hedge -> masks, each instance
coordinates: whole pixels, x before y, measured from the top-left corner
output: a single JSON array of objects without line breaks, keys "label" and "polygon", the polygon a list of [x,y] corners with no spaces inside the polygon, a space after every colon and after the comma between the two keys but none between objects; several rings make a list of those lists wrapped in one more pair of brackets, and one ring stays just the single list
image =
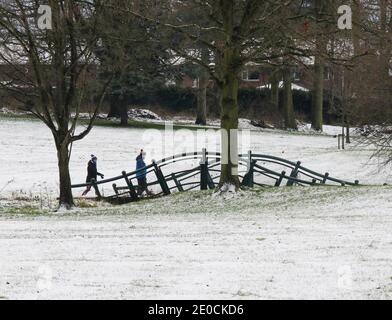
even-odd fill
[{"label": "hedge", "polygon": [[[176,86],[158,86],[144,94],[139,92],[138,97],[129,97],[129,105],[148,106],[156,105],[167,109],[174,112],[186,111],[190,112],[196,110],[197,100],[195,89],[189,88],[184,88]],[[239,111],[241,115],[245,115],[255,113],[262,115],[268,115],[272,111],[269,101],[270,89],[240,88],[238,96]],[[304,116],[309,119],[311,114],[311,106],[312,102],[311,93],[297,90],[293,90],[293,103],[296,114]],[[210,114],[219,115],[218,99],[216,89],[212,88],[208,90],[207,102]],[[329,110],[329,102],[326,96],[324,103],[324,117],[326,121],[333,120],[337,117],[334,111]],[[283,102],[283,93],[280,89],[280,102]],[[278,106],[281,110],[282,105]]]}]

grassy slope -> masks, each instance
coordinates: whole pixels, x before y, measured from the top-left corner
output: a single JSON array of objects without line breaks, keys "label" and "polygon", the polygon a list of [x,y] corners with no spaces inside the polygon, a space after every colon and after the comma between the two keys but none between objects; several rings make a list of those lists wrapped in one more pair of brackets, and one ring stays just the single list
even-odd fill
[{"label": "grassy slope", "polygon": [[[128,119],[128,125],[124,127],[119,124],[119,120],[117,121],[113,121],[102,119],[95,119],[94,126],[104,127],[119,128],[129,128],[152,129],[165,129],[165,123],[151,122],[145,122]],[[312,135],[314,136],[329,137],[326,134],[318,132],[305,132],[292,130],[274,129],[261,129],[262,131],[266,131],[270,133],[291,135],[306,136]],[[185,129],[195,130],[204,129],[220,129],[211,126],[207,126],[184,124],[174,123],[173,128],[174,130]],[[32,115],[25,114],[23,115],[14,115],[0,114],[0,118],[15,119],[35,121],[40,121]],[[85,119],[80,119],[78,124],[85,125],[89,122]],[[258,128],[250,129],[252,131],[260,131],[259,127]]]},{"label": "grassy slope", "polygon": [[[128,122],[127,128],[155,129],[165,129],[165,123],[159,123],[138,121],[129,119]],[[94,126],[110,127],[115,128],[126,128],[118,123],[120,122],[102,119],[95,119]],[[13,119],[27,120],[34,121],[40,121],[32,115],[25,114],[21,115],[14,115],[0,114],[0,118]],[[209,129],[212,127],[192,125],[180,124],[174,124],[173,127],[175,129],[189,129],[193,130],[204,129]],[[88,120],[84,119],[80,119],[78,124],[84,125],[88,124]]]},{"label": "grassy slope", "polygon": [[[390,206],[389,196],[392,190],[392,186],[326,187],[292,187],[270,188],[258,188],[241,192],[235,196],[227,198],[217,197],[210,191],[199,191],[183,193],[176,193],[166,197],[142,201],[120,206],[112,206],[108,204],[85,200],[79,201],[79,208],[67,213],[68,215],[79,214],[85,215],[152,214],[167,214],[174,215],[203,213],[208,214],[256,212],[260,213],[273,212],[284,212],[288,214],[305,211],[317,213],[324,212],[329,208],[336,210],[334,206],[343,211],[374,206],[381,208]],[[0,215],[24,215],[28,216],[51,215],[53,211],[41,208],[41,202],[37,200],[20,201],[0,201]]]}]

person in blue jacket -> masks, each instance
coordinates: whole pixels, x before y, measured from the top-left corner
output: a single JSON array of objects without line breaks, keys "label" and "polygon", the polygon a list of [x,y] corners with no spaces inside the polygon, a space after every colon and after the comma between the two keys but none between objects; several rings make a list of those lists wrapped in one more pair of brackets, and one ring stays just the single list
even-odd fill
[{"label": "person in blue jacket", "polygon": [[137,171],[136,176],[138,183],[137,193],[140,197],[145,190],[148,195],[150,195],[153,193],[147,188],[147,172],[146,165],[144,161],[145,160],[146,152],[142,149],[136,159],[136,169]]}]

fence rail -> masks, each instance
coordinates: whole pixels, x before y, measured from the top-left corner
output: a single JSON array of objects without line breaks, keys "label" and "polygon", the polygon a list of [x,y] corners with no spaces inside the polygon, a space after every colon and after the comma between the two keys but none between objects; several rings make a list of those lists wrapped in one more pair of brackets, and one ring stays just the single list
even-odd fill
[{"label": "fence rail", "polygon": [[[121,175],[99,181],[94,180],[90,183],[74,184],[72,188],[80,188],[93,187],[98,198],[103,198],[111,202],[120,203],[140,200],[140,194],[136,181],[139,173],[145,171],[150,181],[147,186],[159,186],[161,191],[153,196],[168,195],[175,191],[182,192],[200,188],[201,190],[214,189],[220,176],[220,171],[218,167],[221,163],[221,156],[218,152],[208,152],[204,148],[201,152],[182,153],[153,162],[144,168],[130,172],[123,171]],[[350,182],[332,177],[329,173],[322,174],[304,167],[300,161],[296,162],[274,156],[262,154],[254,154],[250,151],[246,154],[240,154],[238,166],[244,174],[239,174],[242,186],[246,187],[263,186],[279,187],[285,183],[287,186],[300,185],[305,186],[328,185],[354,186],[359,185],[359,181]],[[168,169],[176,163],[199,160],[199,165],[193,168],[177,171]],[[106,197],[102,197],[99,187],[112,183],[113,195]],[[278,171],[267,166],[279,167]],[[162,173],[166,168],[170,172]],[[150,179],[152,174],[154,178]]]}]

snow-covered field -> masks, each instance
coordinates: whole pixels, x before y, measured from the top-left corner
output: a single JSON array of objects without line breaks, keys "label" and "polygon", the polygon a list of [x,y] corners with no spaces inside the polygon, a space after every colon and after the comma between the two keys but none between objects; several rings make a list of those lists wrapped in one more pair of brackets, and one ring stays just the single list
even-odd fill
[{"label": "snow-covered field", "polygon": [[[193,192],[116,207],[82,201],[83,207],[71,212],[56,213],[45,209],[45,198],[55,197],[57,176],[55,152],[49,131],[37,121],[0,119],[0,190],[11,181],[0,193],[0,298],[56,299],[119,298],[250,299],[293,298],[306,299],[319,298],[392,299],[392,187],[385,186],[305,188],[299,187],[258,190],[241,193],[233,198],[223,199],[206,192]],[[291,134],[268,130],[251,132],[249,142],[253,151],[302,161],[307,167],[345,179],[358,179],[363,183],[374,185],[392,182],[389,169],[380,170],[375,160],[368,162],[371,151],[353,144],[345,151],[338,151],[336,138],[326,135]],[[162,141],[151,139],[144,142],[141,129],[124,129],[96,127],[86,139],[74,145],[71,167],[73,182],[84,181],[86,163],[91,152],[99,156],[99,168],[108,177],[119,174],[123,169],[133,170],[135,153],[146,145],[150,158],[171,154],[162,149]],[[190,133],[180,132],[176,138],[190,146],[193,137]],[[36,201],[21,200],[22,196],[30,193],[42,194]],[[208,132],[202,138],[214,138],[218,133]]]},{"label": "snow-covered field", "polygon": [[[122,170],[131,171],[135,169],[135,158],[141,148],[147,150],[147,162],[187,151],[192,152],[207,146],[209,151],[219,151],[220,133],[212,130],[183,130],[166,133],[162,130],[151,130],[103,127],[96,127],[85,139],[73,144],[70,168],[73,183],[85,182],[86,166],[91,154],[98,155],[98,168],[107,178],[120,175]],[[337,146],[337,139],[331,135],[299,134],[290,134],[276,130],[254,130],[242,134],[240,151],[245,154],[250,148],[253,152],[277,156],[295,161],[301,160],[304,166],[322,173],[327,172],[336,177],[352,181],[356,179],[365,184],[377,184],[392,183],[391,168],[381,169],[376,160],[368,161],[372,151],[353,144],[345,151],[338,151]],[[58,179],[56,154],[53,139],[49,130],[39,121],[4,118],[0,118],[0,197],[23,193],[29,195],[56,195],[58,187],[57,183]],[[340,128],[326,127],[327,133],[336,134]]]},{"label": "snow-covered field", "polygon": [[392,299],[392,204],[390,187],[329,188],[296,188],[271,189],[250,193],[225,201],[201,192],[182,194],[116,208],[107,207],[80,209],[76,212],[58,215],[48,214],[36,216],[17,214],[15,208],[3,207],[0,218],[0,296],[7,298],[48,299],[85,299],[89,298],[138,299],[284,299],[380,299]]}]

